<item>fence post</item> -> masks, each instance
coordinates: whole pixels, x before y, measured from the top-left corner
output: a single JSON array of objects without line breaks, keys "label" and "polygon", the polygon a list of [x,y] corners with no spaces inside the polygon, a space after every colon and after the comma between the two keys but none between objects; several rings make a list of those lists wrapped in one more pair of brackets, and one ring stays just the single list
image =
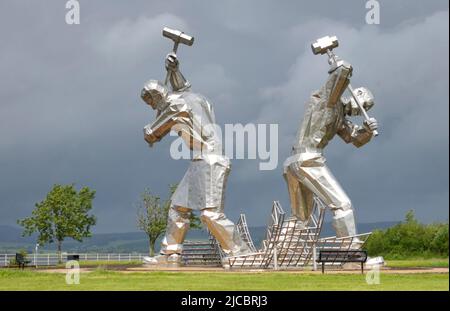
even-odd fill
[{"label": "fence post", "polygon": [[121,256],[119,252],[118,257],[118,261],[121,261]]},{"label": "fence post", "polygon": [[4,257],[5,267],[8,266],[7,254],[6,253]]},{"label": "fence post", "polygon": [[278,260],[277,251],[277,247],[275,244],[273,250],[274,254],[273,252],[274,264],[274,270],[278,270]]},{"label": "fence post", "polygon": [[48,252],[47,257],[47,265],[50,266],[50,255]]},{"label": "fence post", "polygon": [[107,260],[109,263],[110,259],[110,254],[108,253]]},{"label": "fence post", "polygon": [[131,263],[131,252],[129,255],[129,260]]},{"label": "fence post", "polygon": [[99,254],[97,252],[97,263],[99,260]]},{"label": "fence post", "polygon": [[316,246],[317,245],[313,244],[313,271],[316,271],[317,269],[317,261],[316,263],[317,257],[316,250]]}]

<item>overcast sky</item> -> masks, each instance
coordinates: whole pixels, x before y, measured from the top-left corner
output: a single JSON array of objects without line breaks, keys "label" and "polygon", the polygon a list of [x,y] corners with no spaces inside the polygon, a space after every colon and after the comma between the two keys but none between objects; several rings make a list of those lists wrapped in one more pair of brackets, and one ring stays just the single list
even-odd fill
[{"label": "overcast sky", "polygon": [[207,96],[213,102],[218,123],[279,123],[278,167],[271,171],[258,171],[259,160],[234,160],[226,195],[226,213],[235,221],[240,213],[246,213],[250,225],[261,225],[266,222],[273,200],[279,200],[284,208],[289,211],[288,194],[282,175],[282,163],[288,155],[309,94],[321,86],[327,76],[326,57],[312,55],[309,45],[317,38],[326,35],[336,35],[341,41],[336,53],[354,66],[353,87],[366,86],[375,94],[375,106],[370,112],[380,123],[380,136],[359,150],[337,138],[326,149],[328,164],[353,201],[359,222],[401,220],[408,209],[413,209],[420,220],[427,222],[448,220],[449,190],[449,119],[448,0],[412,0],[381,1],[381,25],[366,25],[365,20],[365,1],[159,1],[81,1],[81,25],[66,25],[65,20],[65,1],[9,1],[0,2],[0,225],[14,225],[17,218],[28,217],[36,202],[42,200],[54,183],[76,183],[77,187],[88,186],[97,191],[93,212],[98,216],[97,232],[136,231],[136,202],[145,187],[166,197],[168,184],[179,182],[190,162],[186,160],[175,161],[169,157],[170,136],[150,150],[143,139],[142,128],[154,118],[154,113],[139,99],[140,91],[146,79],[164,79],[164,57],[171,48],[170,41],[160,35],[164,26],[180,29],[196,37],[193,47],[180,46],[178,53],[183,73],[191,82],[194,90]]}]

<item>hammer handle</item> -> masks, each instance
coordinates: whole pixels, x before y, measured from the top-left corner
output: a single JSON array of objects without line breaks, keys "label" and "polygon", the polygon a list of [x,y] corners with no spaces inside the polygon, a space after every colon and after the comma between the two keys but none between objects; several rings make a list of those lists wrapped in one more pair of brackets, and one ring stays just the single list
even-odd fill
[{"label": "hammer handle", "polygon": [[[347,87],[348,88],[351,94],[361,111],[364,117],[368,122],[370,118],[363,106],[360,102],[353,89],[351,85],[349,83]],[[373,136],[378,136],[379,132],[376,130],[373,131]]]},{"label": "hammer handle", "polygon": [[331,51],[333,50],[327,49],[327,51],[326,51],[328,56],[331,61],[335,64],[337,63],[335,54]]}]

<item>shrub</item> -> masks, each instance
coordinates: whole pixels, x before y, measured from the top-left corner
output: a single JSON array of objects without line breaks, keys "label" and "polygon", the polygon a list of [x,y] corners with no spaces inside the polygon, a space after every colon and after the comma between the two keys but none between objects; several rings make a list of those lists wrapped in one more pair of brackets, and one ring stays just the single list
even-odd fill
[{"label": "shrub", "polygon": [[448,223],[438,223],[426,225],[418,222],[414,215],[413,211],[409,211],[405,217],[405,221],[387,229],[383,230],[375,230],[367,241],[366,246],[369,255],[374,256],[381,255],[393,259],[398,259],[408,257],[448,257],[449,249]]}]

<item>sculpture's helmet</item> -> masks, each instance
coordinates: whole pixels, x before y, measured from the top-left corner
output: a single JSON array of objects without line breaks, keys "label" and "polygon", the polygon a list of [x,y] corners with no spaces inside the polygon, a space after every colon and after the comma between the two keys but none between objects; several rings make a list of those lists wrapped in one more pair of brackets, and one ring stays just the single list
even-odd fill
[{"label": "sculpture's helmet", "polygon": [[146,82],[141,92],[141,98],[149,105],[154,109],[156,109],[160,111],[164,110],[167,105],[167,98],[169,91],[167,87],[161,82],[157,80],[150,80]]},{"label": "sculpture's helmet", "polygon": [[[374,97],[370,90],[364,87],[362,87],[354,89],[354,92],[359,101],[367,112],[369,110],[373,107],[374,103]],[[343,98],[342,101],[345,107],[345,111],[347,115],[352,116],[362,115],[360,109],[355,100],[352,96],[348,98]]]}]

